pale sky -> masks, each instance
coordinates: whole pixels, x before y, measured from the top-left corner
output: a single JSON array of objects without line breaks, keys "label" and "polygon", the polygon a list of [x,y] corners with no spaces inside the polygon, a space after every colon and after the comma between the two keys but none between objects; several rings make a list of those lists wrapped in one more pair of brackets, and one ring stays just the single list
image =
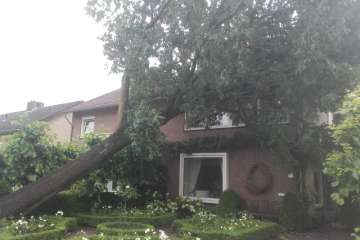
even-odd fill
[{"label": "pale sky", "polygon": [[106,59],[103,55],[102,43],[99,39],[103,30],[102,26],[96,24],[92,18],[86,15],[84,8],[87,0],[0,0],[0,108],[0,113],[24,110],[28,101],[33,100],[44,102],[46,106],[56,104],[79,100],[87,100],[120,87],[121,83],[120,76],[109,75],[106,67]]}]

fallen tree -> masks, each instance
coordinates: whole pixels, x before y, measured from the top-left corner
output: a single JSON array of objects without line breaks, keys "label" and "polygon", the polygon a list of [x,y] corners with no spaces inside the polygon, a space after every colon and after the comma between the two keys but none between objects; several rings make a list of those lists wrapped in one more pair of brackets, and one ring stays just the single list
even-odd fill
[{"label": "fallen tree", "polygon": [[[318,128],[313,124],[318,116],[319,111],[326,112],[334,110],[347,89],[353,88],[360,61],[359,51],[360,1],[346,0],[342,1],[220,0],[146,0],[142,1],[126,0],[89,0],[87,11],[97,20],[107,26],[103,38],[105,54],[112,63],[111,70],[116,73],[125,72],[129,76],[131,88],[123,86],[123,94],[119,109],[119,129],[107,139],[74,161],[70,162],[50,175],[33,184],[0,199],[0,217],[12,215],[35,207],[106,161],[111,155],[127,146],[132,141],[126,134],[127,127],[123,123],[124,109],[130,92],[129,110],[143,104],[153,107],[161,115],[163,124],[179,113],[184,111],[190,124],[202,124],[206,127],[216,123],[226,113],[235,124],[244,123],[264,146],[280,152],[286,162],[295,168],[299,192],[304,192],[303,176],[307,166],[321,160],[325,151],[320,150],[323,143]],[[285,128],[279,128],[278,122],[288,122]]]},{"label": "fallen tree", "polygon": [[28,212],[53,196],[84,176],[90,171],[100,166],[115,153],[130,144],[130,140],[124,132],[125,128],[124,120],[125,118],[125,108],[128,96],[128,79],[124,75],[122,83],[122,92],[119,105],[119,117],[118,130],[105,140],[82,155],[77,159],[68,162],[53,173],[40,179],[37,183],[30,184],[17,191],[0,198],[0,218]]}]

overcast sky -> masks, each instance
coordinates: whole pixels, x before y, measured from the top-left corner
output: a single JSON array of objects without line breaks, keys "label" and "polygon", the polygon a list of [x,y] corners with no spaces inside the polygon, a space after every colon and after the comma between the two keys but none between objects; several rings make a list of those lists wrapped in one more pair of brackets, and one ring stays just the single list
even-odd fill
[{"label": "overcast sky", "polygon": [[98,39],[103,31],[102,26],[97,25],[91,17],[87,16],[84,9],[87,0],[2,0],[0,6],[0,113],[24,110],[27,102],[31,100],[41,101],[48,105],[78,100],[87,100],[120,87],[120,76],[110,75],[105,67],[106,61],[102,51],[102,42]]}]

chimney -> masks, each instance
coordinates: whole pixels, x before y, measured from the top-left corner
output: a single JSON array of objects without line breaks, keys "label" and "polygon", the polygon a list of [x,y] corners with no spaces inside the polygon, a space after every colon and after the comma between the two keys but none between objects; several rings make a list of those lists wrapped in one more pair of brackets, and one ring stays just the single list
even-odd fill
[{"label": "chimney", "polygon": [[36,109],[44,107],[44,103],[35,101],[31,101],[27,103],[27,107],[26,109],[27,111],[31,111]]}]

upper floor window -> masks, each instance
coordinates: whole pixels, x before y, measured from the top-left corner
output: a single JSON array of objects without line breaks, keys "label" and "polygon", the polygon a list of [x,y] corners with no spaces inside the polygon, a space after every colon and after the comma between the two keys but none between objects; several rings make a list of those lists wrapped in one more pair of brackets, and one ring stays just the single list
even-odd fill
[{"label": "upper floor window", "polygon": [[93,116],[82,117],[81,135],[83,137],[85,134],[92,133],[95,131],[95,117]]},{"label": "upper floor window", "polygon": [[[185,116],[185,122],[186,122],[185,126],[185,130],[202,130],[207,128],[212,129],[224,128],[243,127],[246,125],[242,122],[236,123],[232,120],[230,114],[226,113],[222,113],[222,114],[217,115],[214,120],[210,121],[205,120],[201,121],[198,121],[194,123],[191,123],[186,120],[186,113]],[[210,124],[207,122],[211,122]]]}]

